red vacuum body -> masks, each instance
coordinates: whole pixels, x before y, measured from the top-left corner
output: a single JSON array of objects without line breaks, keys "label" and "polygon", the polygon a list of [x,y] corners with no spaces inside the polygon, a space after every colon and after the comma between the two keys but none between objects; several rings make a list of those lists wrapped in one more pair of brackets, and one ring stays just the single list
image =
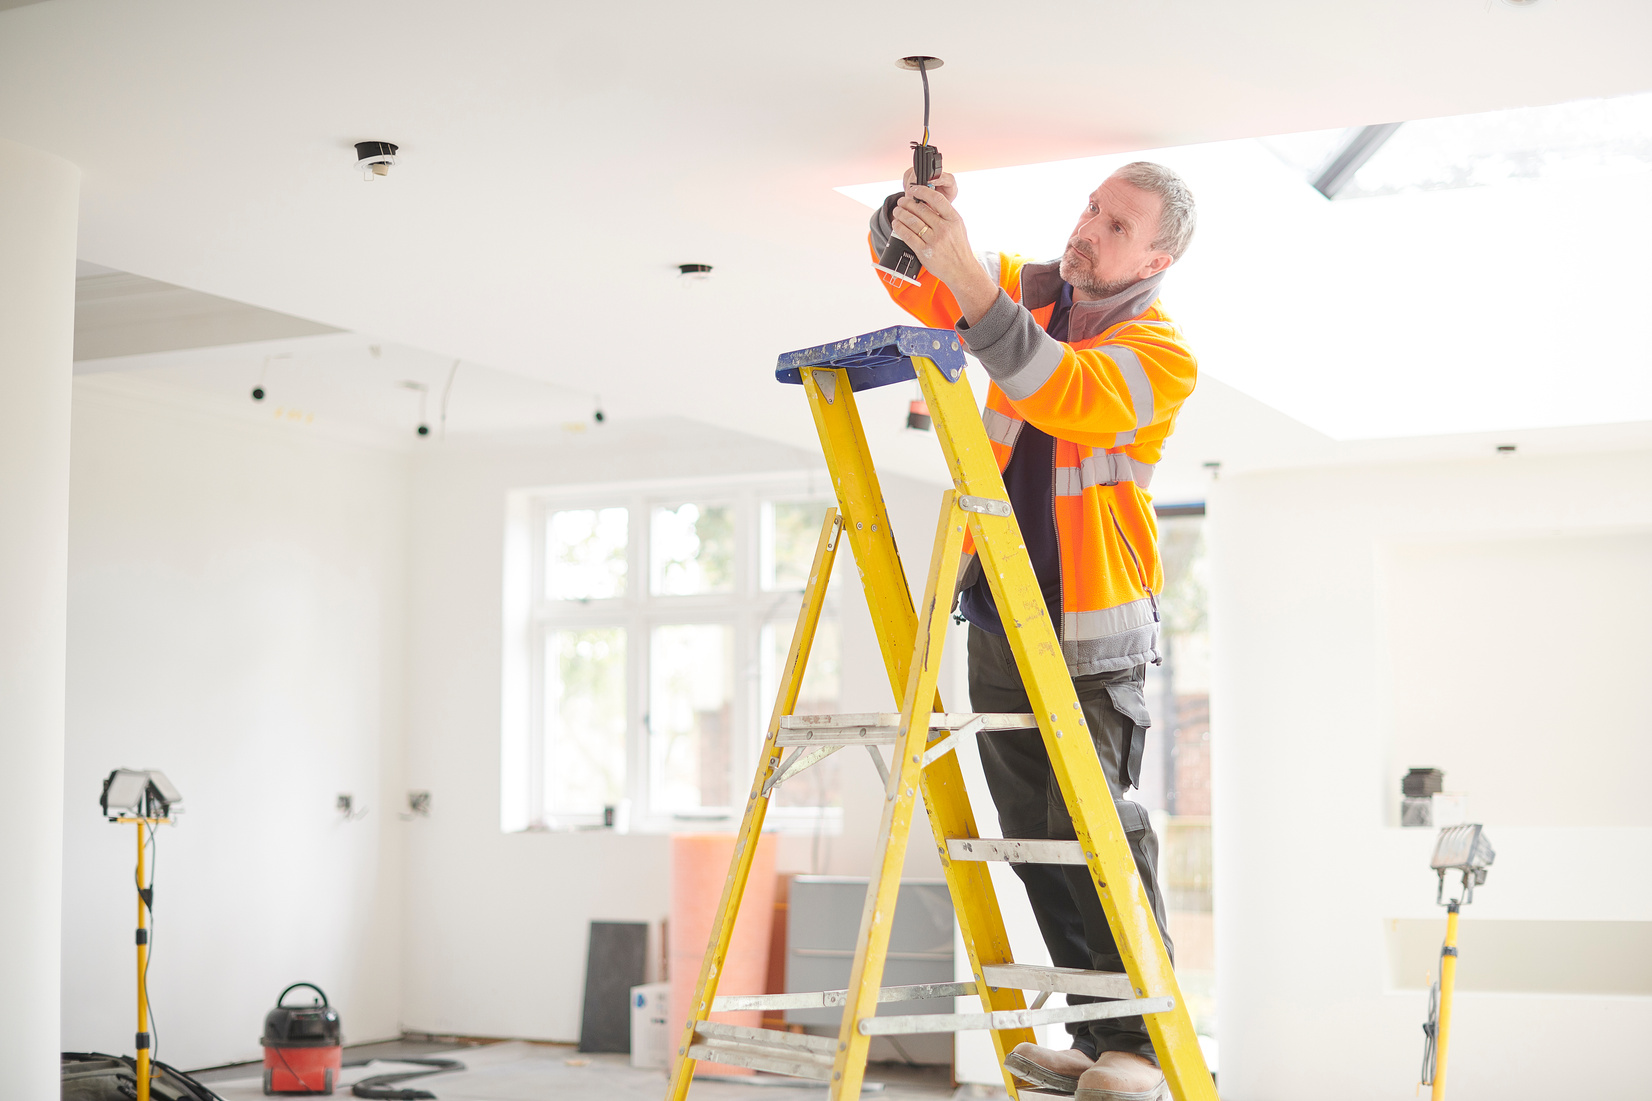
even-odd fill
[{"label": "red vacuum body", "polygon": [[[338,1013],[328,1003],[325,993],[312,983],[295,983],[282,992],[276,1007],[267,1014],[262,1041],[264,1050],[264,1094],[333,1094],[342,1065],[341,1023]],[[307,1006],[288,1007],[283,1004],[286,996],[299,987],[310,988],[320,999]]]}]

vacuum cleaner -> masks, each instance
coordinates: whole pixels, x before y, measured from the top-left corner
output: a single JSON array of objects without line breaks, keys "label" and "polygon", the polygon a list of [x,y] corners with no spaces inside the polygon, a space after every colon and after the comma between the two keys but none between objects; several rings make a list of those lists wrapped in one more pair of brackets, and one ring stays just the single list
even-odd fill
[{"label": "vacuum cleaner", "polygon": [[[285,1094],[333,1094],[342,1065],[341,1023],[338,1011],[329,1005],[325,993],[315,984],[299,981],[282,992],[275,1007],[266,1016],[262,1041],[264,1052],[264,1074],[263,1091],[266,1095]],[[283,1003],[287,995],[299,988],[310,988],[320,999],[310,1005],[288,1007]]]}]

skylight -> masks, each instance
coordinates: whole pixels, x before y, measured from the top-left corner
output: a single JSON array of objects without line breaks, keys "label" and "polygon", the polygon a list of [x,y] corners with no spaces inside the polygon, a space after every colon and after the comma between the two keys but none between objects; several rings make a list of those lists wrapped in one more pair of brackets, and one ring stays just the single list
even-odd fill
[{"label": "skylight", "polygon": [[[1337,195],[1338,200],[1502,184],[1510,181],[1587,179],[1652,171],[1652,93],[1614,98],[1404,122]],[[1260,139],[1263,146],[1307,180],[1316,176],[1356,130],[1323,130]]]},{"label": "skylight", "polygon": [[[1311,185],[1350,133],[1342,130],[1113,154],[1103,157],[959,173],[959,203],[973,246],[1044,259],[1058,256],[1092,189],[1117,167],[1136,159],[1157,161],[1182,174],[1198,199],[1198,226],[1190,250],[1164,284],[1165,307],[1187,333],[1205,372],[1337,440],[1652,420],[1652,279],[1643,258],[1652,252],[1652,94],[1403,124],[1330,202]],[[872,208],[899,184],[886,181],[837,189]]]}]

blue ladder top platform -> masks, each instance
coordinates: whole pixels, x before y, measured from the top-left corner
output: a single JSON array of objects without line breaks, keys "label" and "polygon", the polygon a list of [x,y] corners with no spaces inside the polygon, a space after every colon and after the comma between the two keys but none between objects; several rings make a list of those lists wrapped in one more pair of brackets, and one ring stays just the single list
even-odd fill
[{"label": "blue ladder top platform", "polygon": [[784,353],[779,358],[775,376],[781,383],[802,384],[802,367],[847,368],[852,391],[860,391],[915,379],[916,373],[911,356],[923,356],[933,361],[950,382],[955,382],[965,367],[965,357],[959,338],[953,330],[910,326],[895,326],[826,344]]}]

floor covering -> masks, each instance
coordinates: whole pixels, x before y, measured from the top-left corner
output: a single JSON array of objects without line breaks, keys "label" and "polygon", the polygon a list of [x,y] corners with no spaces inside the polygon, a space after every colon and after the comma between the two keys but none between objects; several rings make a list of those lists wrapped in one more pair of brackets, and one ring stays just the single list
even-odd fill
[{"label": "floor covering", "polygon": [[[400,1042],[346,1049],[346,1062],[368,1057],[374,1061],[365,1066],[345,1068],[337,1096],[348,1097],[348,1086],[366,1077],[420,1068],[395,1061],[396,1056],[454,1058],[465,1064],[465,1070],[445,1072],[400,1084],[404,1088],[426,1089],[445,1101],[663,1101],[668,1081],[663,1071],[631,1068],[628,1054],[580,1054],[573,1046],[509,1041],[479,1046],[454,1047],[450,1044]],[[869,1068],[867,1096],[878,1101],[950,1101],[957,1095],[960,1101],[1004,1096],[1002,1089],[987,1091],[969,1087],[955,1091],[946,1067],[913,1067],[879,1064]],[[795,1079],[758,1074],[750,1080],[697,1079],[690,1093],[690,1101],[825,1101],[824,1084],[804,1084]],[[250,1064],[204,1072],[197,1077],[227,1101],[264,1101],[261,1067]]]}]

